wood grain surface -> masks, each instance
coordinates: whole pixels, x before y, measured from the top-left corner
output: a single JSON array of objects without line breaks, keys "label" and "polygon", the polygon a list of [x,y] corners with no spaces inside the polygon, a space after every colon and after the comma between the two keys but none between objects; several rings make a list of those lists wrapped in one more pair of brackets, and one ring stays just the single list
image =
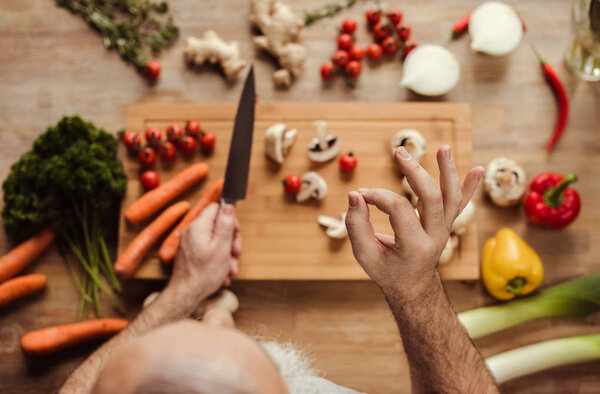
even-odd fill
[{"label": "wood grain surface", "polygon": [[[342,280],[369,279],[354,259],[349,241],[328,239],[316,221],[319,214],[337,217],[347,208],[347,192],[364,187],[382,187],[401,192],[400,175],[391,157],[390,140],[397,130],[408,128],[418,129],[425,138],[429,147],[422,160],[423,166],[437,179],[438,171],[434,148],[446,143],[452,147],[457,168],[462,177],[473,166],[470,115],[469,105],[448,103],[261,103],[257,105],[247,198],[237,204],[236,209],[243,230],[244,252],[240,259],[239,280]],[[194,204],[214,180],[224,176],[236,108],[236,104],[137,104],[127,107],[126,130],[141,133],[148,127],[155,126],[164,130],[170,123],[184,127],[186,119],[198,119],[204,129],[215,133],[218,141],[213,154],[185,156],[180,154],[175,160],[167,162],[157,160],[155,167],[164,183],[194,161],[205,161],[210,168],[208,177],[180,197]],[[327,163],[311,163],[305,150],[316,133],[316,120],[327,120],[327,133],[338,136],[341,142],[340,154],[352,151],[361,163],[352,174],[340,173],[337,158]],[[474,220],[462,237],[452,260],[439,268],[442,278],[448,280],[470,280],[479,278],[477,227]],[[119,225],[118,254],[122,254],[135,237],[155,216],[140,224],[132,225],[124,217],[124,210],[142,195],[143,188],[139,180],[140,166],[135,156],[123,154],[124,169],[128,177],[128,188],[123,200]],[[328,184],[327,196],[321,201],[310,200],[300,204],[283,191],[281,180],[288,174],[302,174],[309,171],[317,171]],[[283,123],[298,130],[297,140],[282,166],[265,157],[264,131],[274,123]],[[168,273],[158,257],[159,242],[148,254],[135,274],[136,278],[166,278]],[[377,232],[392,233],[388,217],[372,208],[370,217]]]},{"label": "wood grain surface", "polygon": [[[397,88],[401,73],[400,62],[365,63],[357,87],[348,89],[340,78],[324,87],[317,69],[334,52],[336,28],[345,17],[354,17],[361,23],[357,35],[359,45],[371,42],[362,22],[366,3],[358,2],[353,8],[304,30],[301,37],[309,52],[303,76],[287,91],[277,90],[271,85],[272,60],[252,49],[247,0],[170,0],[171,11],[181,30],[182,39],[159,58],[164,70],[158,84],[150,86],[114,53],[105,50],[98,35],[83,20],[58,7],[50,0],[0,0],[0,179],[5,179],[10,167],[42,131],[66,114],[78,114],[112,131],[124,127],[126,106],[139,101],[237,103],[242,83],[229,84],[211,67],[190,70],[182,62],[183,40],[190,35],[200,36],[206,29],[214,29],[226,40],[239,40],[243,56],[254,62],[259,99],[265,102],[332,101],[389,102],[422,101],[464,102],[472,104],[474,164],[482,165],[502,154],[520,161],[530,177],[542,171],[577,172],[581,180],[576,186],[584,202],[579,219],[569,228],[555,232],[526,226],[521,208],[497,209],[482,201],[477,214],[479,247],[502,226],[511,226],[539,252],[545,265],[544,287],[600,270],[600,210],[596,202],[600,199],[600,85],[577,80],[561,63],[567,45],[571,0],[511,0],[529,25],[523,43],[505,59],[472,54],[468,35],[448,44],[451,25],[481,2],[477,0],[394,0],[386,3],[401,8],[417,42],[443,44],[461,61],[460,84],[444,98],[428,99]],[[259,281],[233,284],[242,305],[235,318],[242,331],[294,342],[314,358],[316,367],[335,382],[372,393],[408,393],[410,389],[406,360],[392,317],[377,287],[368,281],[324,282]],[[76,319],[77,291],[56,249],[51,248],[26,270],[48,275],[48,287],[43,293],[23,299],[0,311],[0,393],[34,393],[55,391],[98,343],[41,360],[25,360],[18,346],[18,339],[25,332],[51,325],[70,323]],[[584,319],[548,319],[520,326],[474,341],[484,356],[543,340],[600,332],[600,314]],[[504,383],[503,393],[597,393],[600,386],[600,362],[553,369]],[[556,103],[528,44],[534,42],[565,83],[572,107],[566,132],[551,156],[543,148],[555,124]],[[478,281],[445,283],[446,291],[456,310],[461,311],[493,302]],[[146,295],[164,284],[156,281],[130,281],[123,298],[132,319]],[[297,12],[321,6],[330,0],[289,1]],[[115,210],[110,252],[115,253],[118,214]],[[13,246],[0,229],[0,254]]]}]

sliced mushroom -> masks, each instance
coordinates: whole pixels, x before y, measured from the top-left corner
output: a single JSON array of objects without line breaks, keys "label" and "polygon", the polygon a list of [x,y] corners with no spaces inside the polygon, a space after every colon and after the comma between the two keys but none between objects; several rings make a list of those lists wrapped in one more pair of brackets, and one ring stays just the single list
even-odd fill
[{"label": "sliced mushroom", "polygon": [[317,220],[320,225],[327,227],[326,235],[332,238],[339,239],[344,239],[347,235],[347,230],[345,224],[346,213],[342,213],[339,220],[333,217],[323,215],[319,215]]},{"label": "sliced mushroom", "polygon": [[281,123],[277,123],[270,126],[265,133],[265,152],[267,156],[278,163],[282,164],[291,147],[295,142],[297,133],[296,129],[287,129],[285,124]]},{"label": "sliced mushroom", "polygon": [[452,228],[452,233],[457,235],[461,235],[465,233],[467,229],[468,224],[474,216],[475,212],[475,204],[470,200],[465,207],[462,212],[458,215],[454,221]]},{"label": "sliced mushroom", "polygon": [[308,147],[308,155],[311,160],[317,162],[326,162],[336,157],[340,148],[340,139],[336,136],[326,134],[326,129],[327,123],[323,119],[316,122],[318,136],[312,139]]},{"label": "sliced mushroom", "polygon": [[327,192],[327,185],[324,179],[320,175],[315,172],[308,172],[303,175],[301,179],[302,183],[300,191],[296,194],[296,200],[300,202],[304,201],[310,198],[314,198],[320,200],[324,198]]},{"label": "sliced mushroom", "polygon": [[409,153],[418,161],[420,162],[422,158],[426,151],[426,142],[424,138],[418,130],[412,129],[404,129],[397,132],[392,139],[391,143],[392,153],[393,155],[396,149],[401,146],[404,146]]},{"label": "sliced mushroom", "polygon": [[503,207],[507,207],[515,205],[519,203],[526,190],[526,175],[523,169],[513,160],[502,157],[492,160],[488,165],[484,178],[484,190],[494,204]]},{"label": "sliced mushroom", "polygon": [[439,259],[439,263],[442,264],[448,263],[452,258],[454,254],[454,251],[458,245],[459,241],[459,237],[455,235],[451,235],[448,239],[447,243],[442,252]]},{"label": "sliced mushroom", "polygon": [[402,181],[402,186],[405,197],[409,200],[413,207],[416,207],[418,199],[418,198],[409,184],[407,179],[405,176]]}]

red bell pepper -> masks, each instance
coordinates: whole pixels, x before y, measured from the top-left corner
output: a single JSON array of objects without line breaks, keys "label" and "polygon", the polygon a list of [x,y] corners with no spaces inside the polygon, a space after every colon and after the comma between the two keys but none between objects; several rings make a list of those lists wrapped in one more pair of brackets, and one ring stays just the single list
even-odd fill
[{"label": "red bell pepper", "polygon": [[530,185],[530,190],[525,199],[524,204],[524,208],[526,216],[529,222],[551,228],[563,228],[575,220],[579,213],[581,204],[579,195],[576,190],[568,186],[578,180],[576,174],[570,174],[565,177],[556,173],[543,173],[534,178]]}]

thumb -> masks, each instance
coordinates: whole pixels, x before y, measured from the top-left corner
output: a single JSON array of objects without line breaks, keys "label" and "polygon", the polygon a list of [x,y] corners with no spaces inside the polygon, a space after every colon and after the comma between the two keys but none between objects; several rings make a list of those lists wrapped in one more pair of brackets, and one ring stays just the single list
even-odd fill
[{"label": "thumb", "polygon": [[369,220],[369,210],[367,204],[362,196],[357,192],[352,192],[348,193],[349,204],[346,216],[346,226],[352,247],[353,253],[356,259],[360,262],[377,253],[377,247],[374,229]]},{"label": "thumb", "polygon": [[229,204],[225,204],[220,207],[215,223],[214,234],[213,238],[218,242],[222,242],[231,245],[235,234],[236,220],[234,209],[233,205]]}]

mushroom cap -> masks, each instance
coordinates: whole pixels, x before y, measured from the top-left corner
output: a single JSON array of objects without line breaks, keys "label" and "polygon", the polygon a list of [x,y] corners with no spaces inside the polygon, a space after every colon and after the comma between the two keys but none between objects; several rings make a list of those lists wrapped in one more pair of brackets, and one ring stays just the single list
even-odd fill
[{"label": "mushroom cap", "polygon": [[277,123],[270,126],[265,133],[265,152],[268,157],[281,164],[287,154],[290,147],[295,141],[296,134],[297,134],[295,129],[287,130],[285,124],[281,123]]},{"label": "mushroom cap", "polygon": [[500,157],[493,160],[489,163],[484,176],[484,190],[493,203],[501,207],[507,207],[515,205],[519,203],[527,188],[527,181],[525,172],[519,164],[513,160],[504,157]]},{"label": "mushroom cap", "polygon": [[470,199],[469,201],[462,211],[456,218],[453,223],[452,228],[452,232],[457,235],[461,235],[466,232],[468,223],[471,221],[474,216],[475,212],[475,204]]},{"label": "mushroom cap", "polygon": [[315,172],[308,172],[303,175],[301,179],[302,183],[300,191],[296,194],[296,200],[300,202],[304,201],[311,197],[320,200],[324,198],[327,193],[327,184],[323,178],[319,174]]},{"label": "mushroom cap", "polygon": [[404,146],[409,153],[419,162],[425,153],[426,151],[426,143],[425,139],[420,132],[415,129],[404,129],[397,132],[392,138],[391,143],[392,155],[394,154],[396,149],[401,146]]},{"label": "mushroom cap", "polygon": [[454,235],[451,235],[448,239],[447,243],[442,251],[442,252],[439,259],[439,264],[444,264],[449,262],[452,258],[454,254],[454,251],[458,245],[459,240],[458,236]]},{"label": "mushroom cap", "polygon": [[326,235],[332,238],[339,239],[344,239],[347,235],[347,230],[345,224],[346,213],[345,212],[340,215],[340,220],[329,216],[319,215],[317,220],[320,225],[327,227]]}]

